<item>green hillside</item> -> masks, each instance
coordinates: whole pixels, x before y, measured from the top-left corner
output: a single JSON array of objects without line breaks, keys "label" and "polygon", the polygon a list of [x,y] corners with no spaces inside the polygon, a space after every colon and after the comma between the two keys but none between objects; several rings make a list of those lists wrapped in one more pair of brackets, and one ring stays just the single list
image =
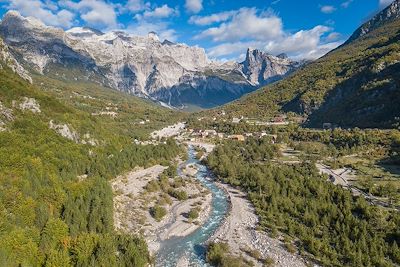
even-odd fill
[{"label": "green hillside", "polygon": [[133,140],[146,138],[149,132],[177,119],[180,115],[146,101],[94,85],[81,83],[69,84],[41,77],[36,79],[34,85],[27,83],[9,69],[4,68],[0,70],[0,250],[0,266],[147,266],[150,260],[146,243],[139,237],[131,237],[114,231],[113,222],[113,195],[108,180],[136,166],[146,166],[151,164],[168,162],[181,151],[173,141],[155,146],[142,146],[133,144]]},{"label": "green hillside", "polygon": [[396,102],[400,97],[400,19],[392,20],[361,37],[331,52],[317,61],[309,64],[282,81],[266,87],[237,101],[230,103],[222,108],[232,116],[244,116],[260,118],[269,118],[277,114],[292,112],[308,117],[307,126],[322,127],[322,123],[327,122],[346,127],[379,127],[390,128],[399,126],[400,106]]}]

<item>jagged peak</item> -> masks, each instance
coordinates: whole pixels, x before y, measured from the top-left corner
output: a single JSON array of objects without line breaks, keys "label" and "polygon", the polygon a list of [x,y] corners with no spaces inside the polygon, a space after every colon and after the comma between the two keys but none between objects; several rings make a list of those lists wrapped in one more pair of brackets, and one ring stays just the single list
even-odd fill
[{"label": "jagged peak", "polygon": [[20,13],[19,11],[15,10],[10,10],[8,11],[4,14],[3,19],[7,17],[13,17],[24,18]]},{"label": "jagged peak", "polygon": [[283,59],[288,59],[288,55],[285,53],[280,53],[282,54],[278,54],[276,57]]},{"label": "jagged peak", "polygon": [[15,21],[20,21],[36,27],[50,27],[48,26],[47,26],[40,20],[36,18],[32,17],[25,17],[20,14],[21,13],[15,10],[10,10],[4,15],[2,20],[2,24],[12,21],[12,23],[15,23]]},{"label": "jagged peak", "polygon": [[89,34],[94,34],[98,36],[103,35],[105,34],[99,30],[89,27],[75,27],[66,31],[66,32],[74,35]]},{"label": "jagged peak", "polygon": [[159,42],[160,40],[156,32],[152,31],[148,33],[148,38],[154,40],[154,41],[158,41]]},{"label": "jagged peak", "polygon": [[166,39],[162,42],[162,45],[175,45],[177,44]]}]

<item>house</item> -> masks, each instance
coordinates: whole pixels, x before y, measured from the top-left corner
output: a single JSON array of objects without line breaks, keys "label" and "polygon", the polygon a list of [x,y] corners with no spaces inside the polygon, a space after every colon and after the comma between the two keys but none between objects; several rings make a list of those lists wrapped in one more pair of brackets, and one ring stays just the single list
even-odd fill
[{"label": "house", "polygon": [[242,135],[232,135],[228,137],[231,138],[229,139],[240,141],[245,141],[245,137]]},{"label": "house", "polygon": [[218,133],[217,136],[218,134],[218,138],[223,139],[224,137],[224,133]]}]

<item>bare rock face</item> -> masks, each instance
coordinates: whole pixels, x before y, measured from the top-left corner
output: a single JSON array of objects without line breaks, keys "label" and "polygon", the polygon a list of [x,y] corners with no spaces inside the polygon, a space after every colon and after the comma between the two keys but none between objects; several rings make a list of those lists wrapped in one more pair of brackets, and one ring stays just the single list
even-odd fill
[{"label": "bare rock face", "polygon": [[358,38],[363,36],[367,34],[373,30],[377,28],[383,24],[389,21],[400,18],[400,0],[396,0],[392,2],[393,3],[376,15],[370,20],[364,24],[353,33],[353,34],[346,43],[350,43]]},{"label": "bare rock face", "polygon": [[[67,31],[45,25],[36,19],[22,17],[18,12],[10,11],[4,17],[0,24],[0,34],[12,51],[23,64],[45,75],[55,75],[67,79],[93,81],[115,89],[139,96],[157,100],[179,108],[188,104],[194,104],[205,107],[210,107],[231,101],[259,87],[282,77],[296,67],[296,63],[284,57],[274,57],[256,50],[249,50],[245,63],[225,63],[213,62],[208,59],[204,49],[171,42],[165,39],[162,43],[154,31],[145,36],[134,36],[122,31],[113,31],[105,33],[86,27],[73,28]],[[72,74],[71,69],[79,69],[80,77],[67,77]]]},{"label": "bare rock face", "polygon": [[0,68],[9,67],[12,71],[16,73],[21,77],[31,83],[32,83],[32,79],[29,74],[19,63],[10,52],[8,47],[0,37]]},{"label": "bare rock face", "polygon": [[0,100],[0,132],[5,131],[6,129],[6,123],[14,120],[14,116],[12,110],[4,106]]},{"label": "bare rock face", "polygon": [[24,111],[28,110],[34,113],[41,113],[41,111],[39,103],[34,98],[30,98],[24,97],[23,101],[19,104],[19,108]]},{"label": "bare rock face", "polygon": [[273,56],[256,49],[248,49],[247,52],[245,61],[241,63],[243,72],[251,83],[255,85],[263,85],[279,80],[299,67],[299,63],[291,60],[285,54],[281,54],[277,56]]},{"label": "bare rock face", "polygon": [[63,137],[75,142],[78,143],[80,138],[78,133],[72,129],[66,124],[57,124],[53,122],[53,120],[52,119],[49,123],[49,128],[54,130],[60,135]]}]

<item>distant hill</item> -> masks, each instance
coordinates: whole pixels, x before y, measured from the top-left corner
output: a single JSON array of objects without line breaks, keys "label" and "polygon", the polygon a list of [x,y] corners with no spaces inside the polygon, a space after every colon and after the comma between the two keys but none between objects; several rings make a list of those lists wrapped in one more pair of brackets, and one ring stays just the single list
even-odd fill
[{"label": "distant hill", "polygon": [[400,4],[400,0],[396,0],[388,7],[358,29],[347,43],[318,60],[305,66],[280,82],[267,86],[221,108],[232,116],[241,116],[268,118],[277,114],[293,112],[308,118],[306,125],[320,128],[325,121],[344,127],[377,127],[390,128],[399,126],[400,106],[397,102],[400,98]]}]

